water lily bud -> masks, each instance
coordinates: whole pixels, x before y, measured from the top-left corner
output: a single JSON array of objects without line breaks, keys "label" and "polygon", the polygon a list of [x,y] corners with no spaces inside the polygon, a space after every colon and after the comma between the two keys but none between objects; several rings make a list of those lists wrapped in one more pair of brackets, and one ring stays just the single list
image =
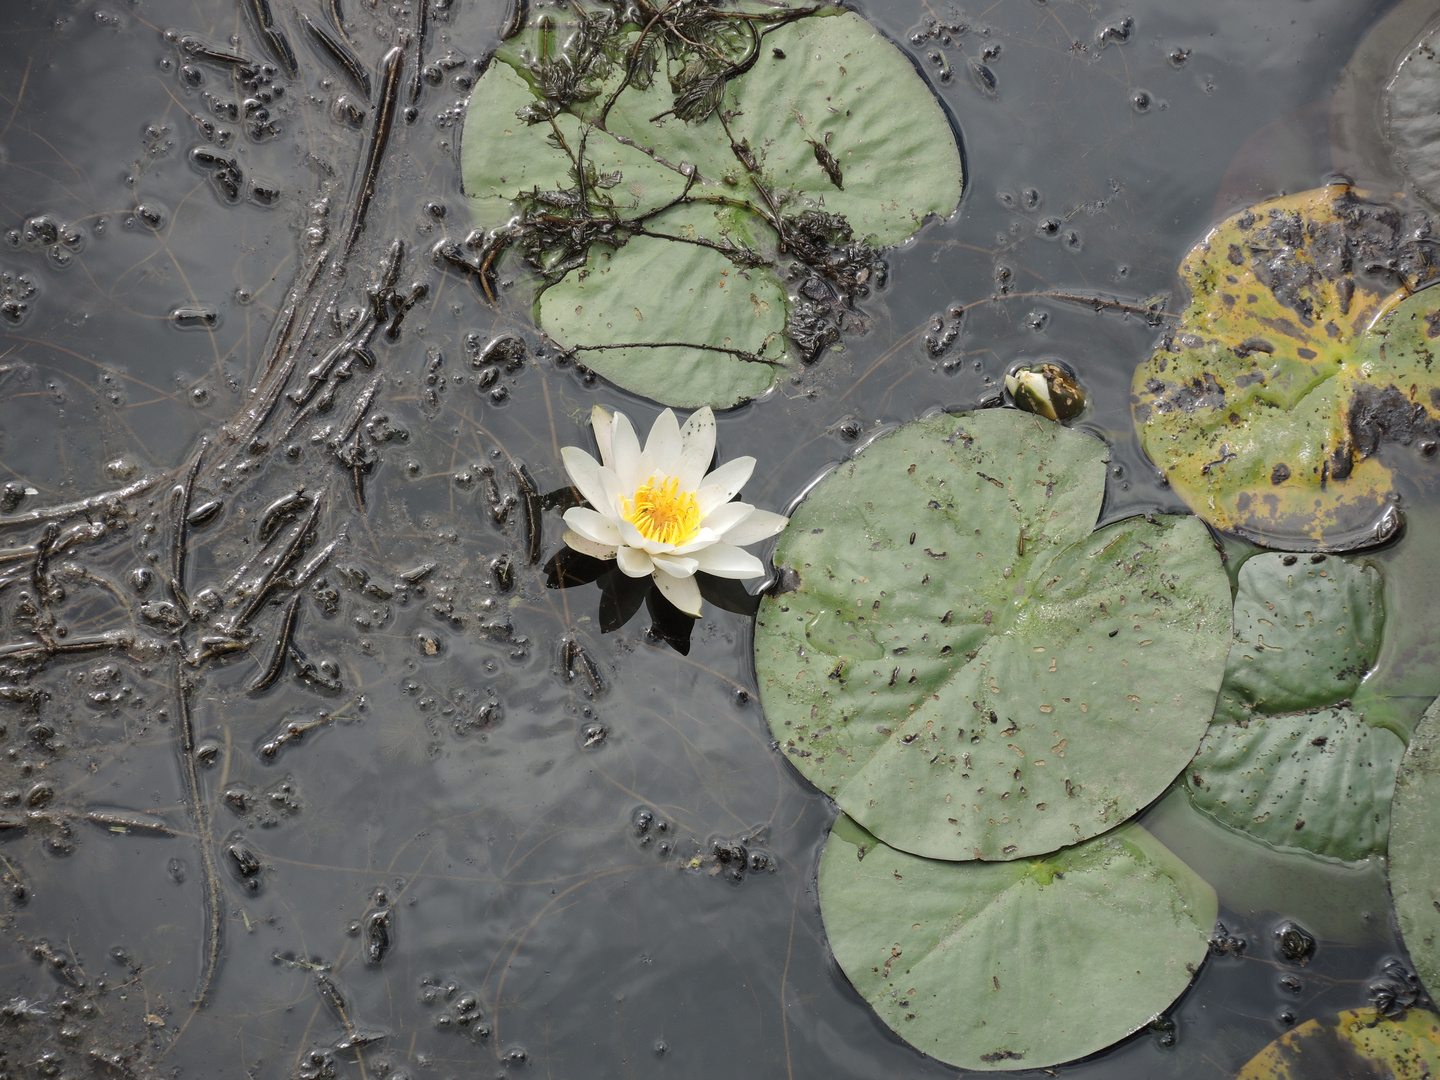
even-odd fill
[{"label": "water lily bud", "polygon": [[1063,422],[1075,418],[1085,409],[1086,395],[1073,371],[1066,365],[1052,361],[1017,366],[1005,376],[1005,389],[1018,408],[1044,416],[1049,419]]}]

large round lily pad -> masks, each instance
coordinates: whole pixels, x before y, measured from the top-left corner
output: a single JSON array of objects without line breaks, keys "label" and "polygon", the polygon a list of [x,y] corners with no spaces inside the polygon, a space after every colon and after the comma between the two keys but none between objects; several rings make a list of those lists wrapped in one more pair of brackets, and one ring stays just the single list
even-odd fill
[{"label": "large round lily pad", "polygon": [[1113,828],[1157,796],[1193,756],[1213,711],[1231,635],[1229,584],[1208,534],[1196,518],[1132,519],[1092,532],[1103,494],[1105,447],[1100,441],[1015,409],[922,419],[878,440],[816,486],[793,515],[775,559],[799,579],[795,590],[762,601],[754,644],[761,692],[771,729],[790,761],[855,819],[894,847],[935,858],[1004,860],[1051,851]]},{"label": "large round lily pad", "polygon": [[1429,708],[1413,734],[1397,777],[1392,805],[1389,859],[1391,889],[1402,935],[1417,974],[1433,997],[1440,992],[1440,858],[1436,857],[1437,839],[1440,835],[1440,700]]},{"label": "large round lily pad", "polygon": [[842,815],[832,830],[819,869],[819,898],[828,940],[841,969],[887,1025],[914,1047],[953,1066],[989,1070],[1042,1068],[1091,1054],[1143,1027],[1181,995],[1205,957],[1217,912],[1215,891],[1144,830],[1132,824],[1047,857],[994,864],[933,861],[894,850]]},{"label": "large round lily pad", "polygon": [[[1186,256],[1180,271],[1192,297],[1176,328],[1133,378],[1133,411],[1146,451],[1192,510],[1218,527],[1289,550],[1339,550],[1373,545],[1394,536],[1401,522],[1392,502],[1392,469],[1405,447],[1419,455],[1433,454],[1440,436],[1440,369],[1432,370],[1434,340],[1440,333],[1440,293],[1405,294],[1435,276],[1428,242],[1416,241],[1418,224],[1391,207],[1367,201],[1348,188],[1337,186],[1263,202],[1225,220]],[[1392,267],[1404,289],[1387,294],[1376,276],[1361,272],[1375,266]]]},{"label": "large round lily pad", "polygon": [[1280,1037],[1252,1059],[1239,1072],[1236,1080],[1335,1080],[1338,1076],[1352,1080],[1429,1080],[1440,1073],[1440,1019],[1425,1009],[1411,1009],[1400,1019],[1385,1018],[1372,1009],[1345,1011],[1332,1020],[1311,1019]]},{"label": "large round lily pad", "polygon": [[[812,359],[856,319],[854,306],[877,280],[879,251],[910,238],[927,217],[952,214],[963,186],[959,146],[947,116],[907,58],[860,16],[836,6],[801,7],[749,2],[666,6],[654,20],[629,22],[610,5],[588,0],[578,5],[535,8],[527,26],[500,50],[472,93],[462,139],[462,172],[475,223],[491,237],[480,258],[490,268],[506,246],[519,252],[541,277],[536,322],[562,346],[578,350],[579,361],[627,389],[673,405],[730,406],[767,390],[794,355]],[[798,268],[794,301],[783,283]]]}]

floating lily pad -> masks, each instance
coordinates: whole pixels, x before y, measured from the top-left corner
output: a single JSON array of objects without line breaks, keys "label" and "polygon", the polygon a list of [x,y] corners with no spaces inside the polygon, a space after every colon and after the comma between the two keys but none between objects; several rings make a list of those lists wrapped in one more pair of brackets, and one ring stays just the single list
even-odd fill
[{"label": "floating lily pad", "polygon": [[1047,857],[994,864],[933,861],[894,850],[842,815],[832,830],[818,871],[819,897],[827,937],[841,969],[888,1026],[917,1049],[955,1067],[992,1070],[1042,1068],[1091,1054],[1145,1026],[1182,994],[1206,955],[1218,908],[1215,891],[1144,830],[1132,824]]},{"label": "floating lily pad", "polygon": [[1440,701],[1435,702],[1425,714],[1414,733],[1397,776],[1391,812],[1392,825],[1389,848],[1390,883],[1401,932],[1418,975],[1432,996],[1440,992],[1440,859],[1436,859],[1436,837],[1440,835]]},{"label": "floating lily pad", "polygon": [[[478,256],[486,274],[506,246],[519,252],[541,279],[536,322],[583,363],[621,386],[672,405],[732,405],[765,391],[794,356],[810,359],[866,320],[855,308],[881,276],[880,250],[910,238],[928,216],[948,216],[958,205],[963,180],[959,147],[947,116],[907,58],[862,18],[839,7],[799,8],[741,2],[669,6],[654,22],[627,22],[608,5],[589,3],[536,10],[525,29],[502,48],[471,94],[462,141],[462,172],[475,223],[491,237]],[[783,279],[794,277],[792,301]]]},{"label": "floating lily pad", "polygon": [[[1440,333],[1440,293],[1405,294],[1435,276],[1429,244],[1414,240],[1421,223],[1338,186],[1263,202],[1225,220],[1186,256],[1180,274],[1192,297],[1177,328],[1134,377],[1132,406],[1144,447],[1188,506],[1212,524],[1268,545],[1298,550],[1340,550],[1374,545],[1396,535],[1401,520],[1392,503],[1392,470],[1403,446],[1421,455],[1434,454],[1440,435],[1440,369],[1433,370],[1434,340]],[[1376,265],[1395,269],[1383,282],[1361,272]]]},{"label": "floating lily pad", "polygon": [[1229,656],[1223,696],[1233,696],[1239,704],[1269,715],[1334,704],[1351,696],[1373,664],[1380,647],[1384,615],[1381,574],[1375,568],[1341,558],[1263,553],[1246,560],[1239,573],[1234,612],[1234,639]]},{"label": "floating lily pad", "polygon": [[1368,725],[1350,708],[1337,707],[1306,714],[1250,717],[1241,721],[1216,719],[1186,773],[1186,785],[1195,804],[1213,817],[1280,850],[1304,850],[1328,858],[1353,861],[1384,852],[1389,831],[1391,794],[1405,745],[1393,732]]},{"label": "floating lily pad", "polygon": [[934,858],[1004,860],[1048,852],[1113,828],[1160,794],[1193,755],[1214,709],[1230,636],[1230,588],[1208,533],[1196,518],[1132,519],[1092,532],[1103,494],[1105,446],[1093,438],[1015,409],[922,419],[880,439],[818,485],[794,514],[775,559],[799,578],[795,591],[766,598],[758,615],[755,648],[761,693],[772,732],[789,760],[854,818],[892,846]]},{"label": "floating lily pad", "polygon": [[1236,1080],[1333,1080],[1342,1076],[1352,1080],[1428,1080],[1440,1073],[1440,1018],[1427,1011],[1413,1008],[1401,1019],[1388,1019],[1371,1009],[1342,1012],[1333,1020],[1312,1019],[1284,1034],[1241,1068]]}]

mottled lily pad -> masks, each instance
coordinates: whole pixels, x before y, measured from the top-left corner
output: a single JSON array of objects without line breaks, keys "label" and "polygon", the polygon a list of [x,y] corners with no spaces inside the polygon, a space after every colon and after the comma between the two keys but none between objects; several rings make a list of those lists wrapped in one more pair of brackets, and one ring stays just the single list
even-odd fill
[{"label": "mottled lily pad", "polygon": [[1391,812],[1392,826],[1389,849],[1390,886],[1402,935],[1418,975],[1432,996],[1440,992],[1440,858],[1436,857],[1436,839],[1440,834],[1440,701],[1435,702],[1425,714],[1414,733],[1397,776]]},{"label": "mottled lily pad", "polygon": [[1401,1019],[1386,1018],[1372,1009],[1345,1011],[1332,1020],[1312,1019],[1286,1033],[1249,1061],[1239,1072],[1236,1080],[1333,1080],[1341,1076],[1351,1080],[1427,1080],[1440,1074],[1440,1017],[1426,1010],[1412,1009]]},{"label": "mottled lily pad", "polygon": [[[1191,508],[1208,522],[1270,546],[1306,551],[1353,549],[1381,543],[1396,534],[1401,522],[1392,500],[1392,471],[1404,447],[1421,457],[1434,453],[1440,436],[1440,368],[1432,370],[1440,319],[1440,293],[1406,294],[1435,276],[1429,244],[1414,239],[1419,224],[1392,207],[1367,201],[1349,188],[1337,186],[1263,202],[1225,220],[1185,257],[1180,274],[1192,297],[1176,328],[1133,378],[1133,411],[1146,451]],[[1383,277],[1363,272],[1372,267],[1390,267]]]},{"label": "mottled lily pad", "polygon": [[867,321],[856,307],[882,275],[881,250],[910,238],[927,218],[954,213],[963,186],[959,146],[948,117],[909,61],[861,16],[826,3],[812,9],[744,1],[667,6],[656,20],[628,21],[611,6],[588,0],[584,4],[535,9],[526,27],[501,49],[473,91],[462,137],[462,172],[475,223],[488,237],[475,256],[486,276],[506,249],[518,252],[539,278],[536,322],[582,363],[625,388],[672,405],[726,407],[763,393],[796,355],[809,360]]},{"label": "mottled lily pad", "polygon": [[1112,829],[1160,794],[1194,754],[1214,709],[1230,638],[1231,591],[1208,533],[1196,518],[1131,519],[1092,532],[1103,494],[1105,446],[1092,437],[1013,409],[915,421],[872,444],[816,486],[792,517],[775,558],[798,582],[794,591],[766,598],[758,615],[755,648],[761,694],[772,731],[789,761],[856,820],[894,847],[935,858],[1004,860],[1048,852]]},{"label": "mottled lily pad", "polygon": [[894,850],[842,815],[832,830],[818,871],[819,898],[828,940],[841,969],[887,1025],[914,1047],[952,1066],[986,1070],[1043,1068],[1091,1054],[1145,1026],[1182,994],[1205,957],[1218,909],[1215,891],[1144,830],[1132,824],[1050,856],[995,864],[933,861]]}]

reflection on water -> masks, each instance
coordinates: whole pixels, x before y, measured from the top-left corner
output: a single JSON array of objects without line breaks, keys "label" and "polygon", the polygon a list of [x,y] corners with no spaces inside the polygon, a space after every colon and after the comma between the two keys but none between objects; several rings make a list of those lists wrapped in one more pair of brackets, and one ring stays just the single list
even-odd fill
[{"label": "reflection on water", "polygon": [[[599,583],[547,589],[545,563],[560,549],[561,444],[585,444],[590,405],[622,406],[644,428],[657,410],[554,360],[514,301],[493,310],[430,253],[469,232],[454,153],[460,107],[508,12],[483,0],[381,5],[243,4],[205,0],[11,0],[0,27],[0,253],[0,611],[4,620],[0,794],[5,996],[0,1042],[13,1068],[53,1053],[57,1071],[228,1077],[452,1075],[951,1076],[889,1035],[828,959],[813,883],[832,808],[774,753],[754,695],[749,616],[711,604],[682,651],[642,597],[606,595]],[[1078,2],[1018,0],[958,16],[907,0],[869,12],[930,77],[964,135],[969,186],[960,215],[890,255],[890,284],[865,302],[875,327],[770,397],[720,417],[719,457],[760,456],[746,500],[782,513],[816,477],[879,431],[931,409],[991,399],[1015,361],[1056,356],[1075,368],[1091,398],[1082,424],[1114,445],[1106,519],[1179,507],[1138,451],[1128,412],[1129,376],[1159,332],[1143,314],[1214,214],[1218,191],[1248,199],[1324,178],[1312,118],[1379,5],[1130,4],[1128,26]],[[1291,1021],[1365,1003],[1367,980],[1397,948],[1379,869],[1293,871],[1167,801],[1148,822],[1218,886],[1227,930],[1249,944],[1211,959],[1168,1023],[1060,1076],[1226,1076]],[[1303,970],[1277,957],[1271,930],[1288,917],[1323,939]],[[324,35],[357,57],[374,82],[367,94]],[[369,205],[357,197],[382,128]],[[932,13],[967,30],[926,35]],[[1119,298],[1102,311],[1059,294]],[[49,508],[89,500],[50,529]],[[1251,139],[1284,124],[1304,138]],[[1424,642],[1395,662],[1414,675]],[[318,261],[352,248],[341,273]]]}]

